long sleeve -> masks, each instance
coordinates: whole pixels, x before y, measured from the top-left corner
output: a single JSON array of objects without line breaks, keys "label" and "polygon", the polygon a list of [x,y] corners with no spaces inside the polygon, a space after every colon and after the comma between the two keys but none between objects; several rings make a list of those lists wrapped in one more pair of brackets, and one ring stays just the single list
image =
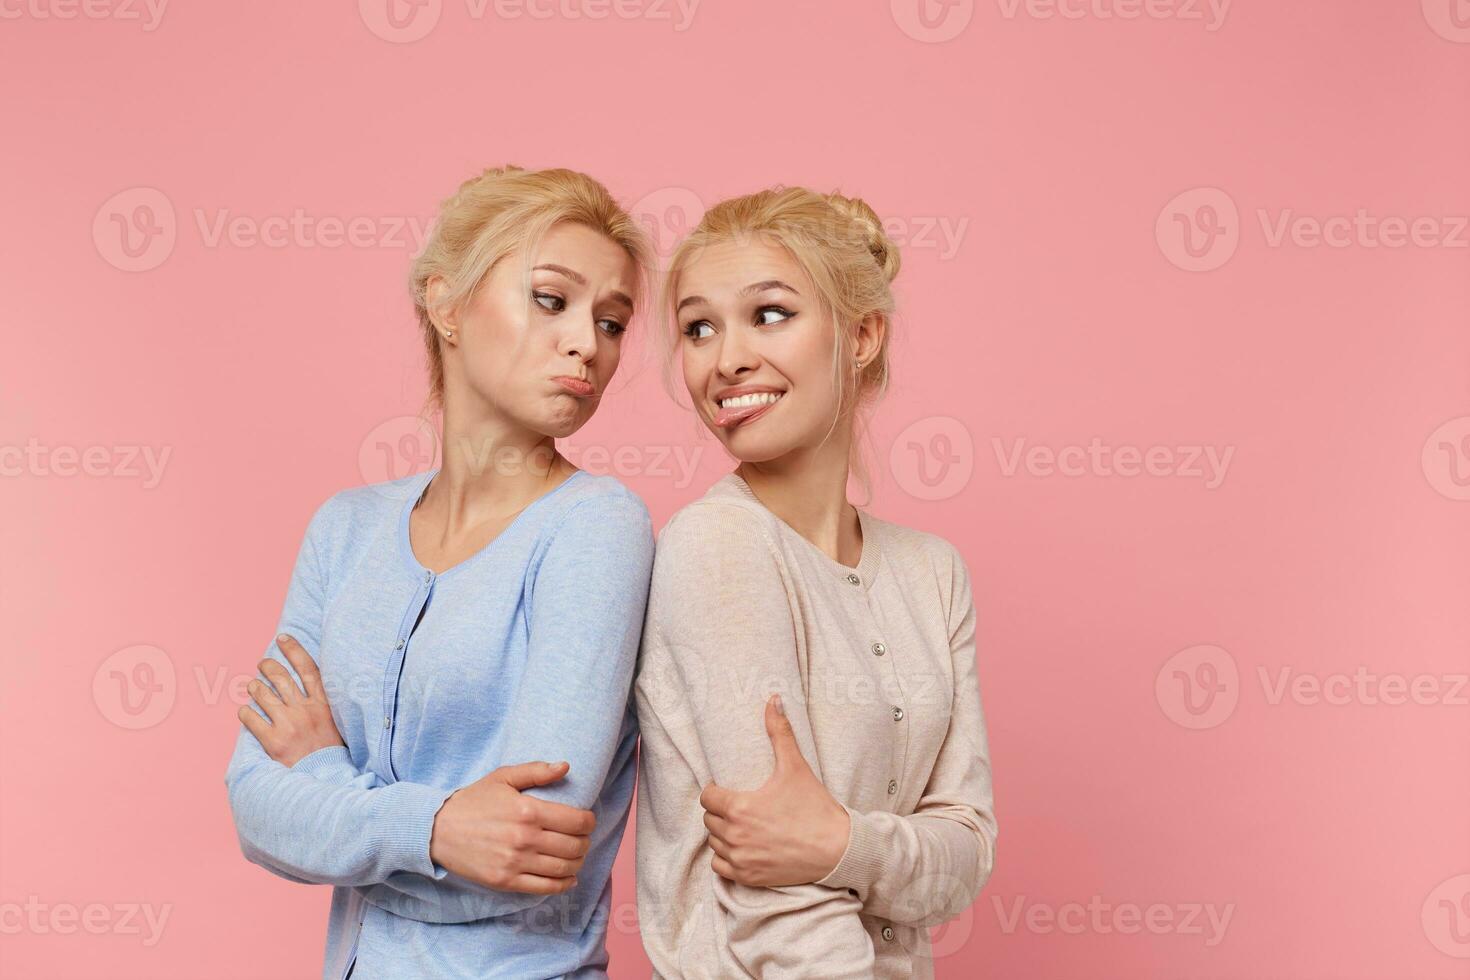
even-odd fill
[{"label": "long sleeve", "polygon": [[[568,777],[554,785],[526,790],[527,794],[590,810],[598,799],[617,752],[631,753],[637,733],[626,710],[643,618],[653,554],[652,528],[645,507],[632,495],[607,495],[582,501],[567,513],[546,547],[528,596],[530,641],[524,671],[491,768],[535,760],[570,762]],[[428,836],[424,836],[422,854],[415,853],[415,866],[373,881],[354,881],[368,901],[401,916],[427,922],[454,923],[511,915],[548,901],[548,896],[493,890],[453,874],[428,858]],[[418,787],[409,782],[384,783],[374,772],[360,770],[344,745],[316,749],[285,772],[284,786],[312,797],[317,792],[299,780],[310,779],[320,786],[380,793],[395,787]],[[285,628],[314,655],[316,635]],[[420,787],[443,802],[452,792]],[[619,828],[599,826],[593,835],[599,839]],[[259,745],[246,729],[241,736]],[[432,813],[425,834],[432,833]]]},{"label": "long sleeve", "polygon": [[[639,499],[626,493],[589,498],[570,509],[548,543],[532,581],[529,603],[529,649],[512,707],[501,730],[505,737],[494,751],[495,767],[534,761],[569,762],[568,776],[552,785],[524,790],[525,795],[592,810],[618,757],[630,758],[636,743],[636,724],[627,708],[641,635],[653,560],[653,533],[647,510]],[[520,912],[546,902],[552,897],[492,890],[454,875],[435,863],[425,878],[400,876],[364,891],[367,900],[396,913],[423,921],[463,922]],[[338,781],[353,778],[354,766],[339,753],[323,759],[317,777]],[[611,826],[600,820],[593,836],[595,842],[621,830],[622,819]]]},{"label": "long sleeve", "polygon": [[[654,716],[643,725],[661,767],[675,768],[682,759],[689,771],[660,772],[655,782],[661,786],[685,783],[667,805],[679,808],[710,780],[733,790],[755,790],[770,777],[775,763],[763,720],[763,706],[772,692],[779,692],[802,752],[821,778],[806,701],[797,616],[767,532],[756,515],[740,507],[695,504],[676,516],[661,534],[655,563],[640,674],[639,711]],[[862,903],[848,891],[814,884],[764,889],[735,883],[710,873],[710,919],[717,932],[713,942],[729,959],[718,972],[776,980],[811,977],[816,970],[825,978],[872,977],[874,960],[873,943],[859,918]],[[701,821],[701,812],[657,812],[662,802],[652,797],[656,829],[678,834],[677,821]],[[658,955],[677,960],[679,950],[666,947]],[[706,844],[695,859],[707,863],[711,854]]]},{"label": "long sleeve", "polygon": [[988,746],[977,677],[975,653],[975,612],[967,570],[959,553],[952,548],[948,590],[953,693],[949,731],[915,812],[905,816],[883,811],[861,812],[848,808],[852,830],[841,862],[818,884],[856,890],[868,914],[920,926],[937,925],[959,914],[975,900],[992,872],[997,834]]},{"label": "long sleeve", "polygon": [[[428,848],[434,816],[450,792],[406,781],[378,786],[335,785],[272,760],[252,733],[241,724],[225,779],[242,853],[253,862],[293,882],[369,886],[397,872],[432,874]],[[318,554],[319,541],[331,520],[331,501],[315,513],[296,559],[277,633],[291,633],[313,655],[319,649],[325,586]],[[266,654],[284,665],[298,684],[299,679],[273,640]]]}]

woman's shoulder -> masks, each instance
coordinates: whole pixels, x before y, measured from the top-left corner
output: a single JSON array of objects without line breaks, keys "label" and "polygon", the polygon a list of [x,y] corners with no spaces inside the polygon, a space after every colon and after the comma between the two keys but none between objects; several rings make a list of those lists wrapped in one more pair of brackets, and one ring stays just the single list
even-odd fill
[{"label": "woman's shoulder", "polygon": [[758,502],[749,498],[739,490],[736,477],[731,474],[719,480],[700,497],[676,511],[660,531],[658,537],[660,551],[695,549],[723,549],[735,544],[753,545],[765,542],[774,543],[773,525],[777,518]]},{"label": "woman's shoulder", "polygon": [[958,548],[946,538],[938,534],[887,520],[864,511],[866,523],[882,536],[881,549],[888,558],[901,566],[919,570],[949,573],[965,572],[965,560]]},{"label": "woman's shoulder", "polygon": [[642,498],[615,477],[579,471],[568,478],[567,482],[553,490],[542,512],[542,525],[558,533],[582,530],[652,539],[652,526],[649,511]]},{"label": "woman's shoulder", "polygon": [[352,486],[333,492],[318,505],[311,521],[310,533],[330,538],[337,538],[357,532],[366,533],[381,522],[395,520],[406,502],[422,490],[427,474],[421,472],[400,478]]},{"label": "woman's shoulder", "polygon": [[648,511],[641,497],[613,476],[579,470],[568,479],[566,484],[553,490],[563,512],[576,508],[586,510],[624,510],[647,515]]}]

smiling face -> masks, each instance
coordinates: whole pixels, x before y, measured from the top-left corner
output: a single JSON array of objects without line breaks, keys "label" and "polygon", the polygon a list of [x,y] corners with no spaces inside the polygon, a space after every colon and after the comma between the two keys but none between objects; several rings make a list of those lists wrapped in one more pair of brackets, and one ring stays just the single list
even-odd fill
[{"label": "smiling face", "polygon": [[837,333],[805,271],[787,250],[769,241],[748,240],[707,245],[679,273],[675,301],[684,379],[696,411],[734,457],[744,462],[767,462],[799,449],[818,446],[832,431],[842,405],[833,370]]},{"label": "smiling face", "polygon": [[[565,222],[554,225],[534,248],[527,282],[525,253],[517,250],[501,259],[462,307],[442,317],[442,329],[453,332],[446,342],[454,350],[445,363],[446,404],[467,404],[475,415],[489,409],[522,428],[557,439],[574,433],[592,416],[619,363],[623,336],[633,312],[638,267],[625,249],[601,233],[581,224]],[[431,298],[442,288],[442,282],[430,283]]]}]

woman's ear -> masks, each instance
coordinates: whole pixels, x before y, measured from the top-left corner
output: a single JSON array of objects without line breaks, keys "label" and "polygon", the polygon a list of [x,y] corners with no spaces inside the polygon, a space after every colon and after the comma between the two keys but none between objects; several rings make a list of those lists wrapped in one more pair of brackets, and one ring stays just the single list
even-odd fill
[{"label": "woman's ear", "polygon": [[864,365],[871,362],[882,348],[887,326],[886,316],[880,313],[876,313],[864,318],[857,326],[854,349],[855,358]]},{"label": "woman's ear", "polygon": [[430,319],[443,342],[455,343],[459,332],[457,310],[453,309],[443,309],[444,298],[449,293],[449,286],[443,276],[437,274],[429,278],[425,288],[425,307]]}]

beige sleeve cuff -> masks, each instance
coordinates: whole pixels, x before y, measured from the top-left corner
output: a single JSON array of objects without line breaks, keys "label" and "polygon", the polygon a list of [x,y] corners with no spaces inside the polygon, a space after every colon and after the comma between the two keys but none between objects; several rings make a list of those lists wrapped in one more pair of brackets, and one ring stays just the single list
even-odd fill
[{"label": "beige sleeve cuff", "polygon": [[869,889],[881,874],[885,863],[885,844],[875,822],[866,815],[842,804],[848,813],[850,821],[849,838],[844,852],[837,865],[824,878],[814,883],[822,886],[855,890],[860,899],[865,899]]}]

